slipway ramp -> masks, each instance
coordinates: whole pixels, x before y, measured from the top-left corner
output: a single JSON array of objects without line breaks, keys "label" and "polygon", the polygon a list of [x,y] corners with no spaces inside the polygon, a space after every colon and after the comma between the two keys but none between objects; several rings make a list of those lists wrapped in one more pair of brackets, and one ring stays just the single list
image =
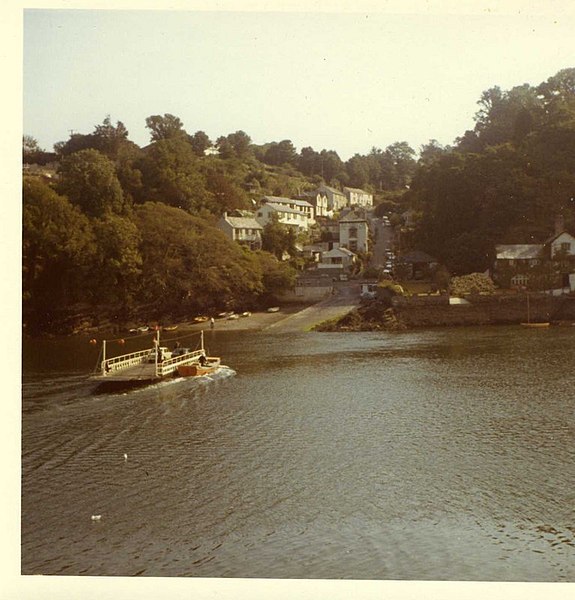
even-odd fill
[{"label": "slipway ramp", "polygon": [[360,287],[356,284],[338,288],[333,296],[303,310],[289,316],[268,326],[264,330],[271,333],[283,333],[308,331],[318,324],[332,319],[341,318],[356,308],[360,305]]}]

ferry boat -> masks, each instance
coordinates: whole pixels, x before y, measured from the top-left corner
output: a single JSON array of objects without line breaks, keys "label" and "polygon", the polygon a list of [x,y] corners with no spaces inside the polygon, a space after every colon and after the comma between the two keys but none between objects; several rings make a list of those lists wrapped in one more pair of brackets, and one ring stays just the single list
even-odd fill
[{"label": "ferry boat", "polygon": [[125,340],[106,340],[102,341],[101,359],[97,368],[91,379],[107,387],[118,387],[151,384],[171,376],[201,376],[210,372],[215,372],[220,365],[220,359],[215,357],[208,357],[204,345],[204,332],[200,331],[199,344],[197,348],[179,348],[179,341],[177,347],[171,350],[166,346],[161,346],[159,328],[155,334],[152,347],[143,350],[108,358],[107,353],[110,343],[115,341],[121,343]]}]

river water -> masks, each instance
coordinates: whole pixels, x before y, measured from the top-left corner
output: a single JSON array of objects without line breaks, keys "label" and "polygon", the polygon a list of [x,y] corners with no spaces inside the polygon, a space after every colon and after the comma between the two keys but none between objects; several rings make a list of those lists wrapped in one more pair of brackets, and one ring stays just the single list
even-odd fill
[{"label": "river water", "polygon": [[24,341],[22,448],[22,574],[514,581],[575,581],[575,424],[575,328],[528,330],[516,326],[433,330],[403,333],[323,333],[207,332],[206,339],[211,354],[219,354],[230,368],[204,380],[174,380],[132,392],[95,394],[85,375],[97,361],[97,350],[83,339]]}]

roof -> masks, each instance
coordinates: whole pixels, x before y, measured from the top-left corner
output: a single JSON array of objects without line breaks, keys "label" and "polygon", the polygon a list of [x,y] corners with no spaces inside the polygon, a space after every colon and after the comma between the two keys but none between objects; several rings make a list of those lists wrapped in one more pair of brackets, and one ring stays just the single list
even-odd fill
[{"label": "roof", "polygon": [[227,222],[235,229],[245,228],[258,229],[262,230],[263,228],[254,218],[246,217],[232,217],[228,216],[223,218]]},{"label": "roof", "polygon": [[555,241],[557,238],[564,234],[568,234],[572,239],[573,237],[570,233],[565,230],[564,230],[557,233],[556,233],[545,241],[543,245],[548,245]]},{"label": "roof", "polygon": [[342,196],[346,195],[341,191],[336,189],[325,185],[323,185],[318,188],[318,191],[326,190],[332,193],[337,194]]},{"label": "roof", "polygon": [[353,252],[346,248],[340,247],[338,247],[323,253],[323,257],[327,256],[328,257],[342,255],[350,257],[356,256]]},{"label": "roof", "polygon": [[281,212],[293,214],[304,215],[306,214],[301,211],[296,209],[292,209],[292,208],[284,205],[280,205],[276,203],[267,203],[267,207],[268,206],[273,210],[277,212]]},{"label": "roof", "polygon": [[364,190],[357,188],[348,187],[344,187],[344,191],[354,192],[357,193],[367,195],[372,195],[371,193],[367,192]]},{"label": "roof", "polygon": [[513,245],[496,245],[496,258],[504,260],[526,260],[539,258],[543,248],[543,244],[517,244]]},{"label": "roof", "polygon": [[350,218],[344,217],[345,218],[339,220],[339,223],[367,223],[367,220],[364,218],[353,216],[348,217]]},{"label": "roof", "polygon": [[424,252],[419,250],[415,250],[403,255],[399,258],[399,262],[408,263],[430,263],[437,262],[437,260],[428,254]]},{"label": "roof", "polygon": [[313,206],[309,202],[302,200],[293,199],[282,197],[268,196],[264,196],[264,200],[268,203],[274,203],[287,204],[285,203],[293,204],[297,206],[302,206],[309,207]]}]

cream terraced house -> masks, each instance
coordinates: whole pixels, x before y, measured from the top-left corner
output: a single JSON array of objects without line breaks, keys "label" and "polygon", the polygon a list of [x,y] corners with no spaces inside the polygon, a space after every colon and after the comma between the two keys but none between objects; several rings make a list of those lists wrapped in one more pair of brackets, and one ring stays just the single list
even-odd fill
[{"label": "cream terraced house", "polygon": [[373,206],[373,195],[361,189],[348,187],[344,187],[344,192],[347,198],[348,204],[350,206],[356,206],[369,207]]},{"label": "cream terraced house", "polygon": [[317,188],[316,193],[324,194],[327,198],[328,210],[334,212],[338,212],[348,204],[348,200],[345,194],[339,190],[328,186],[323,185]]},{"label": "cream terraced house", "polygon": [[328,207],[328,199],[326,195],[322,193],[316,191],[314,192],[305,192],[298,197],[298,199],[307,201],[312,205],[314,213],[314,219],[318,217],[330,217],[333,215],[333,211],[330,211]]},{"label": "cream terraced house", "polygon": [[262,203],[269,204],[273,204],[279,207],[287,207],[301,212],[307,215],[309,225],[315,223],[314,206],[306,200],[300,199],[293,199],[284,197],[270,196],[264,196]]},{"label": "cream terraced house", "polygon": [[307,214],[298,210],[293,209],[288,206],[284,206],[273,203],[266,203],[259,207],[255,215],[256,221],[264,228],[273,218],[272,214],[277,216],[278,222],[286,226],[291,227],[299,231],[307,231],[309,226],[309,220]]}]

